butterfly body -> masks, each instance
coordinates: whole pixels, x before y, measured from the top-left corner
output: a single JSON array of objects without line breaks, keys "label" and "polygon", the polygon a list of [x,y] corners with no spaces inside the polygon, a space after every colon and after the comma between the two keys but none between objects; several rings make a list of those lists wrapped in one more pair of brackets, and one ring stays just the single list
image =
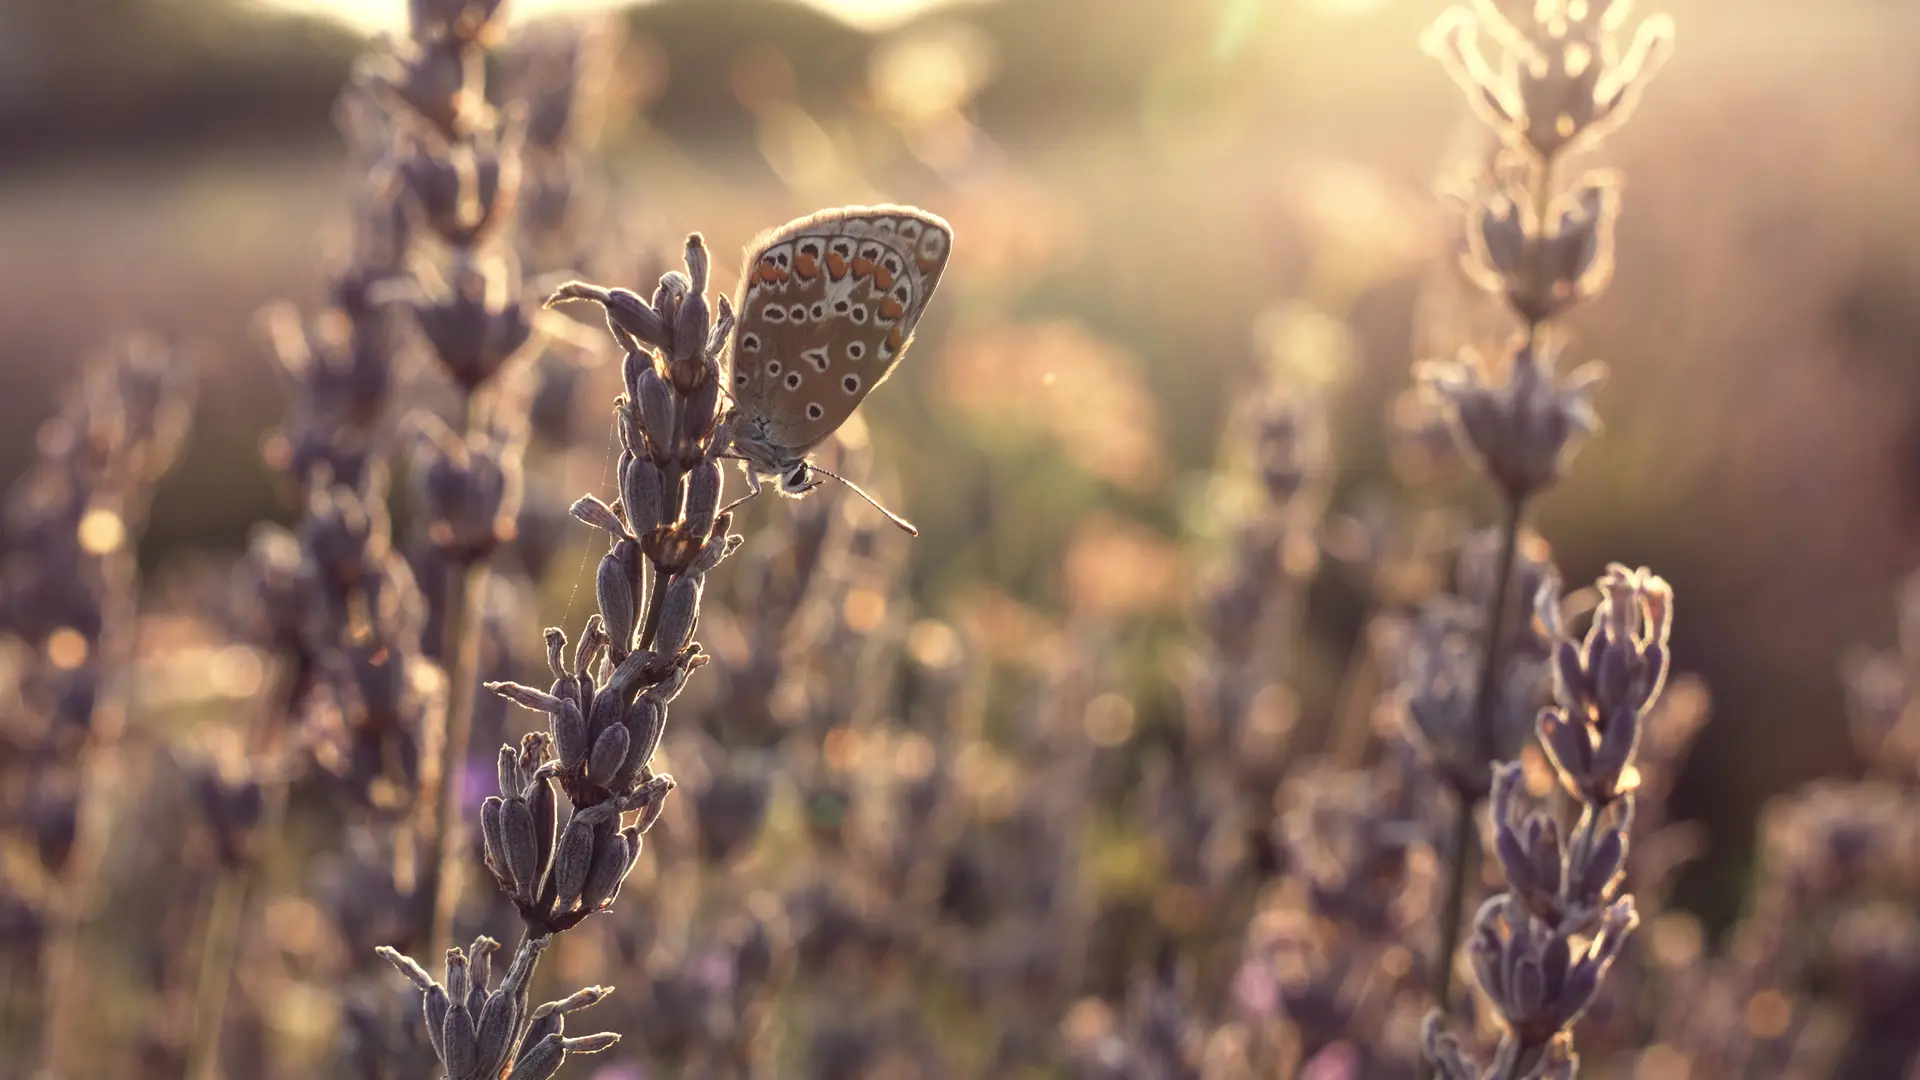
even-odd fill
[{"label": "butterfly body", "polygon": [[780,492],[797,497],[819,483],[808,457],[899,364],[949,258],[953,231],[942,218],[913,207],[885,205],[824,210],[763,234],[749,245],[735,307],[736,321],[729,351],[728,387],[735,406],[732,442],[757,484],[764,478],[777,480]]}]

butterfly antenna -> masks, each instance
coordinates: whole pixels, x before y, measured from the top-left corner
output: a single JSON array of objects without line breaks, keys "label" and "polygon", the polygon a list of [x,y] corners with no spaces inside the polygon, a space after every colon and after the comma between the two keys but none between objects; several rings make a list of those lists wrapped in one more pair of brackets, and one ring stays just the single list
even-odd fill
[{"label": "butterfly antenna", "polygon": [[831,471],[816,465],[810,465],[813,471],[817,472],[841,483],[888,518],[891,522],[910,535],[919,536],[917,528],[910,522],[889,509],[875,499],[855,483]]}]

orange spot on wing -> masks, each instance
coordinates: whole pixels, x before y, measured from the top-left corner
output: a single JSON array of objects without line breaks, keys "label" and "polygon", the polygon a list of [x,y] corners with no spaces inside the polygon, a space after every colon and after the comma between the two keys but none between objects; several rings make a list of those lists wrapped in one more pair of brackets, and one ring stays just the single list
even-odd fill
[{"label": "orange spot on wing", "polygon": [[894,281],[894,275],[883,266],[875,267],[874,274],[875,289],[879,291],[885,291],[890,289]]},{"label": "orange spot on wing", "polygon": [[890,332],[887,341],[889,352],[897,355],[901,349],[903,342],[903,334],[901,326],[895,325]]},{"label": "orange spot on wing", "polygon": [[893,297],[889,296],[882,301],[879,310],[880,318],[891,321],[900,319],[904,313],[904,307]]},{"label": "orange spot on wing", "polygon": [[778,266],[770,261],[765,261],[759,266],[758,275],[762,283],[773,284],[779,282],[785,276]]},{"label": "orange spot on wing", "polygon": [[937,256],[932,258],[916,256],[916,266],[924,273],[929,273],[941,264],[941,259]]},{"label": "orange spot on wing", "polygon": [[818,262],[812,254],[802,253],[795,258],[794,271],[803,279],[812,279],[818,273]]},{"label": "orange spot on wing", "polygon": [[836,281],[843,279],[847,275],[848,267],[846,259],[840,254],[836,252],[829,252],[826,258],[826,266],[830,278]]},{"label": "orange spot on wing", "polygon": [[856,279],[866,277],[874,270],[875,265],[872,260],[856,256],[852,263],[853,272]]}]

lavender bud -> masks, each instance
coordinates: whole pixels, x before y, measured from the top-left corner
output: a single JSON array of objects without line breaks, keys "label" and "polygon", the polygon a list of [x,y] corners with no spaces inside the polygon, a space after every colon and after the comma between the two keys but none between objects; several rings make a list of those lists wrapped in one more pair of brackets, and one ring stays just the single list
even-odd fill
[{"label": "lavender bud", "polygon": [[557,1032],[544,1037],[522,1052],[507,1080],[548,1080],[556,1074],[564,1060],[566,1051],[563,1044],[563,1037]]},{"label": "lavender bud", "polygon": [[606,727],[596,738],[588,763],[587,779],[604,786],[620,771],[627,759],[631,736],[627,728],[618,722]]},{"label": "lavender bud", "polygon": [[666,707],[643,696],[634,702],[626,714],[625,723],[630,735],[630,751],[627,756],[627,780],[651,760],[662,739],[667,715]]},{"label": "lavender bud", "polygon": [[557,1036],[564,1031],[564,1014],[551,1009],[544,1005],[535,1011],[534,1015],[522,1037],[522,1045],[528,1047],[534,1046],[550,1035]]},{"label": "lavender bud", "polygon": [[497,781],[498,789],[503,796],[518,794],[525,785],[518,764],[518,755],[511,745],[503,745],[497,760]]},{"label": "lavender bud", "polygon": [[437,1055],[445,1059],[443,1034],[451,1003],[445,988],[435,983],[425,993],[423,999],[423,1009],[430,1040]]},{"label": "lavender bud", "polygon": [[665,503],[661,473],[651,459],[623,452],[619,465],[621,498],[628,522],[635,535],[640,535],[653,526],[665,523]]},{"label": "lavender bud", "polygon": [[637,399],[641,424],[657,464],[664,465],[668,462],[662,455],[667,452],[674,434],[674,391],[656,367],[649,368],[640,375]]},{"label": "lavender bud", "polygon": [[1519,957],[1510,978],[1512,999],[1519,1006],[1518,1013],[1524,1016],[1536,1015],[1541,1012],[1546,1002],[1547,991],[1544,977],[1538,960],[1532,957]]},{"label": "lavender bud", "polygon": [[1591,769],[1592,743],[1586,727],[1570,720],[1565,711],[1556,707],[1543,708],[1538,720],[1538,733],[1542,743],[1570,790],[1583,790]]},{"label": "lavender bud", "polygon": [[[616,422],[620,446],[623,451],[657,460],[663,459],[664,448],[655,448],[646,434],[638,408],[631,403],[638,400],[636,396],[631,398],[624,397],[619,400],[616,410]],[[630,355],[630,359],[644,359],[651,364],[651,359]]]},{"label": "lavender bud", "polygon": [[735,534],[722,537],[718,535],[711,536],[685,572],[691,575],[703,575],[711,571],[725,558],[735,552],[744,540],[742,536]]},{"label": "lavender bud", "polygon": [[517,1019],[518,1006],[510,993],[502,990],[487,999],[481,1010],[475,1033],[476,1053],[476,1076],[491,1078],[499,1075],[511,1050]]},{"label": "lavender bud", "polygon": [[483,684],[483,688],[524,708],[533,711],[552,713],[559,708],[561,699],[547,692],[513,682],[489,682]]},{"label": "lavender bud", "polygon": [[627,806],[640,810],[640,815],[635,824],[638,833],[643,835],[649,831],[658,820],[664,811],[666,796],[675,785],[673,777],[663,774],[652,778],[635,791]]},{"label": "lavender bud", "polygon": [[718,299],[716,307],[717,313],[706,344],[706,355],[716,357],[722,354],[730,341],[735,322],[735,313],[728,297],[723,293]]},{"label": "lavender bud", "polygon": [[601,1052],[617,1044],[621,1038],[617,1033],[603,1032],[587,1036],[565,1039],[564,1043],[568,1052],[585,1054]]},{"label": "lavender bud", "polygon": [[599,609],[604,617],[616,656],[621,656],[631,649],[638,618],[636,591],[638,586],[633,570],[637,564],[638,546],[634,541],[624,538],[617,541],[600,562],[596,583]]},{"label": "lavender bud", "polygon": [[670,308],[676,311],[681,300],[688,295],[692,288],[691,280],[685,272],[675,270],[664,273],[659,280],[654,296],[655,307],[664,315]]},{"label": "lavender bud", "polygon": [[631,838],[624,831],[615,833],[597,844],[589,871],[582,892],[582,903],[588,911],[599,910],[611,904],[632,863],[631,845],[639,840],[636,832]]},{"label": "lavender bud", "polygon": [[627,529],[613,509],[593,495],[585,495],[572,504],[569,513],[576,519],[595,528],[600,529],[617,538],[627,536]]},{"label": "lavender bud", "polygon": [[629,354],[643,352],[638,343],[661,348],[666,340],[666,329],[658,315],[639,294],[623,288],[608,289],[577,281],[569,281],[554,291],[544,304],[548,307],[570,300],[588,300],[601,304],[605,311],[609,329]]},{"label": "lavender bud", "polygon": [[499,796],[490,796],[483,803],[481,815],[481,827],[484,855],[487,864],[495,874],[506,881],[508,892],[512,893],[514,882],[506,856],[503,832],[503,812],[504,802]]},{"label": "lavender bud", "polygon": [[469,1012],[478,1019],[487,997],[487,984],[490,977],[492,955],[500,948],[499,942],[484,935],[475,939],[468,949],[471,975],[469,980],[468,1005]]},{"label": "lavender bud", "polygon": [[584,759],[590,747],[587,722],[577,707],[571,701],[563,703],[559,712],[553,715],[552,722],[555,750],[562,769],[573,769]]},{"label": "lavender bud", "polygon": [[539,777],[533,783],[529,800],[529,816],[533,831],[537,866],[544,869],[551,861],[556,841],[558,808],[554,785],[548,777]]},{"label": "lavender bud", "polygon": [[563,913],[573,910],[578,904],[592,862],[594,846],[594,825],[576,816],[563,831],[555,854],[553,870],[556,887],[555,911]]},{"label": "lavender bud", "polygon": [[518,798],[505,800],[502,815],[502,841],[510,878],[516,885],[516,899],[524,904],[531,904],[538,889],[541,866],[538,855],[533,817],[526,801]]},{"label": "lavender bud", "polygon": [[674,330],[673,364],[677,369],[699,358],[709,330],[709,311],[705,298],[708,256],[701,238],[696,234],[689,238],[686,249],[686,261],[690,276],[688,291],[678,306]]},{"label": "lavender bud", "polygon": [[419,989],[425,992],[431,991],[437,984],[420,964],[410,957],[389,946],[378,946],[375,953],[386,960]]},{"label": "lavender bud", "polygon": [[699,576],[685,576],[677,579],[668,587],[660,615],[654,649],[663,654],[676,654],[690,642],[698,615],[704,579]]},{"label": "lavender bud", "polygon": [[1592,751],[1591,774],[1587,779],[1594,802],[1610,801],[1617,792],[1619,780],[1625,768],[1632,760],[1636,750],[1640,731],[1640,718],[1634,706],[1628,705],[1614,711],[1601,734],[1598,746]]},{"label": "lavender bud", "polygon": [[[643,373],[654,365],[654,358],[646,351],[629,351],[622,359],[622,383],[629,399],[637,400],[639,393],[639,383]],[[623,444],[623,449],[637,452],[644,446],[644,442],[634,444]]]},{"label": "lavender bud", "polygon": [[1570,641],[1561,641],[1556,644],[1553,655],[1557,697],[1567,704],[1569,711],[1580,714],[1593,703],[1594,691],[1587,677],[1583,652],[1577,643]]},{"label": "lavender bud", "polygon": [[1633,695],[1634,665],[1637,659],[1630,641],[1613,638],[1609,633],[1598,637],[1596,662],[1591,667],[1596,697],[1603,707],[1612,707],[1619,703],[1628,702]]},{"label": "lavender bud", "polygon": [[712,531],[722,496],[724,483],[724,471],[719,460],[707,460],[693,467],[688,476],[688,491],[685,504],[684,527],[686,532],[697,537],[707,537]]},{"label": "lavender bud", "polygon": [[450,1080],[464,1080],[474,1074],[478,1056],[474,1019],[463,1002],[452,1007],[447,1011],[442,1034],[441,1057]]},{"label": "lavender bud", "polygon": [[445,985],[450,999],[457,1007],[465,1008],[466,1000],[471,988],[471,982],[468,956],[458,947],[447,950],[446,975]]},{"label": "lavender bud", "polygon": [[717,362],[709,360],[706,364],[707,377],[687,393],[683,436],[686,441],[680,449],[683,464],[690,466],[704,457],[701,446],[714,431],[719,415],[719,397],[722,380]]},{"label": "lavender bud", "polygon": [[[1586,859],[1578,884],[1579,896],[1596,902],[1608,900],[1624,874],[1624,865],[1629,843],[1630,811],[1624,811],[1625,820],[1600,828],[1600,833]],[[1622,800],[1630,803],[1631,795]]]},{"label": "lavender bud", "polygon": [[672,702],[684,687],[690,670],[683,665],[676,665],[668,671],[661,681],[647,688],[642,695],[644,699],[664,707]]}]

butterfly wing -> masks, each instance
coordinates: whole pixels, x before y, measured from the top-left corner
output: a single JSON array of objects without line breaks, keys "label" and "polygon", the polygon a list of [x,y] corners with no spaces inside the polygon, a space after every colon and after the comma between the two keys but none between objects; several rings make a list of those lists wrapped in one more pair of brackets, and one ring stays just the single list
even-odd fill
[{"label": "butterfly wing", "polygon": [[761,235],[749,246],[736,306],[737,318],[730,355],[732,392],[754,439],[787,460],[797,460],[829,436],[900,362],[948,260],[953,232],[942,218],[910,206],[873,206],[824,210]]}]

